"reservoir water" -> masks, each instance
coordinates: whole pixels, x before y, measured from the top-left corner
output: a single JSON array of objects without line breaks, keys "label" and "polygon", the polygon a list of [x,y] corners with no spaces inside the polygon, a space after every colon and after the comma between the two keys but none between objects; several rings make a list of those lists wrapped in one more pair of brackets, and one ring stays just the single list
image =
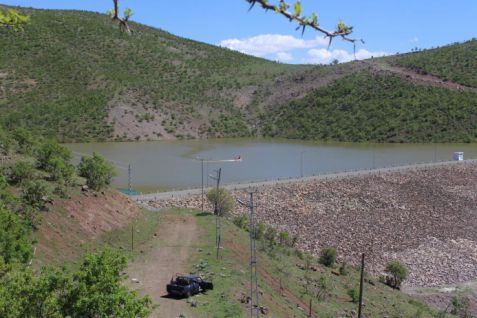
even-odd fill
[{"label": "reservoir water", "polygon": [[[222,168],[222,180],[223,184],[239,183],[324,174],[360,169],[368,169],[417,163],[452,160],[453,152],[462,151],[465,159],[477,159],[477,144],[368,144],[297,142],[288,140],[226,139],[214,140],[169,141],[71,144],[66,144],[74,153],[76,162],[83,155],[95,152],[102,154],[117,167],[118,175],[113,181],[113,185],[119,188],[126,188],[128,183],[128,164],[132,166],[132,187],[139,192],[148,192],[199,187],[202,181],[201,167],[202,163],[200,159],[204,159],[204,184],[212,185],[214,181],[207,176],[213,174],[215,169]],[[238,159],[242,160],[217,162],[223,160]]]}]

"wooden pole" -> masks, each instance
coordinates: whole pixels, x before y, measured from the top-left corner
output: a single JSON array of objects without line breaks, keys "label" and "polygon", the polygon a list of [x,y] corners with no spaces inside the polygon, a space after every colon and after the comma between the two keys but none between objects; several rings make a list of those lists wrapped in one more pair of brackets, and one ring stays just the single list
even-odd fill
[{"label": "wooden pole", "polygon": [[309,305],[309,317],[311,318],[312,316],[312,298],[310,298]]},{"label": "wooden pole", "polygon": [[360,288],[359,299],[358,318],[361,318],[362,316],[362,305],[363,295],[364,279],[364,275],[365,259],[365,255],[364,253],[362,254],[361,267]]}]

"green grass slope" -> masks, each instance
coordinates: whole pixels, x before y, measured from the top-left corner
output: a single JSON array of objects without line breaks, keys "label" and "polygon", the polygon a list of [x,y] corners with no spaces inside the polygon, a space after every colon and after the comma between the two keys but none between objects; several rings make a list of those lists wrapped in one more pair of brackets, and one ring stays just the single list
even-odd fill
[{"label": "green grass slope", "polygon": [[372,74],[368,72],[361,72],[343,78],[328,87],[316,91],[301,99],[276,109],[263,123],[266,135],[300,139],[313,139],[361,142],[365,141],[396,142],[475,142],[477,138],[477,94],[411,84],[396,76],[385,74]]},{"label": "green grass slope", "polygon": [[[357,305],[348,294],[349,289],[359,289],[359,270],[348,266],[346,274],[339,274],[338,265],[331,269],[319,264],[316,258],[309,258],[309,270],[306,270],[307,257],[293,248],[275,245],[271,248],[265,240],[257,242],[257,267],[260,305],[270,309],[269,317],[308,317],[310,299],[312,299],[312,309],[313,317],[355,317],[357,310]],[[250,307],[239,300],[250,293],[250,269],[249,260],[250,250],[248,233],[227,220],[222,221],[222,240],[221,259],[217,260],[215,251],[215,216],[198,212],[172,210],[164,213],[173,214],[179,218],[181,213],[194,213],[202,233],[200,240],[201,251],[190,270],[212,279],[215,287],[204,295],[196,296],[189,301],[200,317],[248,317]],[[422,303],[396,290],[392,289],[370,277],[366,277],[364,289],[364,314],[368,317],[434,317],[437,313]]]},{"label": "green grass slope", "polygon": [[473,39],[464,43],[451,45],[429,50],[420,51],[415,53],[404,54],[391,59],[392,63],[396,65],[402,66],[422,72],[426,72],[446,80],[472,87],[477,87],[477,39]]}]

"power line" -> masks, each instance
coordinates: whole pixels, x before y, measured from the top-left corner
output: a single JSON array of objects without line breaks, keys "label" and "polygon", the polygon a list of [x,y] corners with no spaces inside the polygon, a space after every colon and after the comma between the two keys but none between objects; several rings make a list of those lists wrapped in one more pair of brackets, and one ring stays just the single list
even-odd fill
[{"label": "power line", "polygon": [[255,207],[253,198],[254,192],[250,192],[250,203],[245,203],[239,199],[237,199],[238,203],[250,209],[249,225],[250,241],[250,284],[251,282],[250,293],[251,304],[250,311],[250,317],[252,318],[255,310],[256,317],[259,317],[259,296],[258,283],[257,268],[256,245],[256,234],[255,217],[255,213],[254,209]]}]

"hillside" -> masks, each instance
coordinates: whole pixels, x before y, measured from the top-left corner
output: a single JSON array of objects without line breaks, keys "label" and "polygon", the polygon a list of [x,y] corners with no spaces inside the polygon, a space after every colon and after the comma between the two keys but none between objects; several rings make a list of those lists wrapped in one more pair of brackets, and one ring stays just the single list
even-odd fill
[{"label": "hillside", "polygon": [[464,43],[451,45],[435,49],[421,51],[414,53],[409,53],[390,59],[393,64],[412,69],[420,73],[427,73],[435,75],[445,80],[454,82],[471,87],[477,87],[477,38]]},{"label": "hillside", "polygon": [[[249,56],[233,51],[178,37],[161,30],[133,23],[134,34],[130,36],[120,34],[115,24],[105,15],[88,12],[21,9],[32,17],[23,34],[0,29],[0,120],[7,127],[27,126],[40,134],[57,138],[62,142],[100,140],[147,140],[189,138],[234,137],[263,135],[305,139],[326,139],[354,141],[426,142],[431,141],[476,141],[476,128],[471,122],[476,101],[475,75],[472,65],[476,59],[475,40],[459,45],[406,55],[330,66],[286,65]],[[363,97],[360,90],[376,83],[397,83],[397,85],[377,85],[385,91],[371,90]],[[298,118],[308,111],[320,124],[307,123]],[[346,85],[352,93],[347,97],[333,98]],[[453,116],[451,120],[442,120],[443,109]],[[323,120],[318,118],[331,110],[332,115]],[[406,111],[396,118],[396,107]],[[448,95],[441,103],[431,102]],[[377,119],[373,112],[376,108],[380,109]],[[416,67],[405,61],[411,58]],[[382,98],[393,97],[392,103]],[[423,110],[426,114],[425,119],[420,118]],[[359,120],[349,118],[358,114]],[[327,123],[335,127],[323,128]],[[352,102],[353,107],[343,104]],[[438,128],[429,128],[436,123]]]}]

